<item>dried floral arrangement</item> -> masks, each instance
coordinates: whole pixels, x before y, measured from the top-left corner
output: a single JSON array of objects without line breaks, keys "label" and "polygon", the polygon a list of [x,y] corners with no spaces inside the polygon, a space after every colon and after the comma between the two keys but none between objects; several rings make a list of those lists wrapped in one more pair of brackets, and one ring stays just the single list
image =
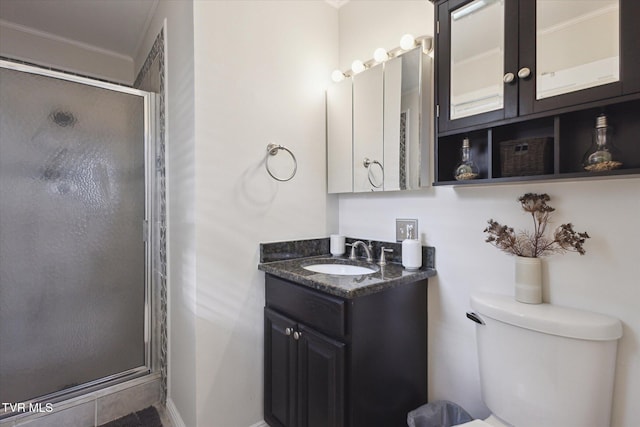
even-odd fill
[{"label": "dried floral arrangement", "polygon": [[489,235],[485,241],[493,245],[499,249],[509,254],[524,257],[540,257],[557,253],[576,252],[583,256],[585,252],[583,245],[590,236],[585,232],[575,232],[571,223],[562,224],[556,229],[551,237],[544,236],[550,220],[551,214],[555,209],[546,203],[551,200],[547,194],[526,193],[518,199],[524,211],[531,214],[534,226],[533,232],[527,231],[520,231],[516,233],[513,228],[500,224],[492,219],[488,221],[489,226],[483,231]]}]

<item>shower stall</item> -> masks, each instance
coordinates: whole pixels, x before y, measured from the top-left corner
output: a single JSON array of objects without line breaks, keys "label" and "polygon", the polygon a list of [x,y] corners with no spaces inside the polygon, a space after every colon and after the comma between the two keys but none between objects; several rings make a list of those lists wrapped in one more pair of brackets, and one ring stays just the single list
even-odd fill
[{"label": "shower stall", "polygon": [[155,238],[148,225],[154,220],[155,95],[118,85],[0,60],[0,402],[53,402],[147,374],[154,368],[155,292],[153,285]]}]

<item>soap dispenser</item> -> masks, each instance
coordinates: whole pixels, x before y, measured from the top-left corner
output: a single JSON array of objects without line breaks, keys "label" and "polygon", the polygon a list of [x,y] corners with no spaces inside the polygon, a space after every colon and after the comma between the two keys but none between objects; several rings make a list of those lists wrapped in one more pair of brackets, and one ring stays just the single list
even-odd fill
[{"label": "soap dispenser", "polygon": [[402,266],[408,271],[418,271],[422,265],[422,247],[419,240],[414,235],[413,225],[407,225],[407,239],[403,240],[402,245]]}]

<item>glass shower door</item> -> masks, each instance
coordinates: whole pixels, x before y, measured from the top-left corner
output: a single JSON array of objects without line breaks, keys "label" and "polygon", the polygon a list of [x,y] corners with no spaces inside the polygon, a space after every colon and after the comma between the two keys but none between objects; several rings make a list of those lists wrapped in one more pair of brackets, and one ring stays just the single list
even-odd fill
[{"label": "glass shower door", "polygon": [[0,68],[0,402],[19,402],[32,400],[137,370],[145,370],[148,362],[145,304],[148,257],[144,234],[146,216],[145,163],[145,98],[143,92],[111,90],[113,85],[87,85],[79,79],[64,80],[14,69]]}]

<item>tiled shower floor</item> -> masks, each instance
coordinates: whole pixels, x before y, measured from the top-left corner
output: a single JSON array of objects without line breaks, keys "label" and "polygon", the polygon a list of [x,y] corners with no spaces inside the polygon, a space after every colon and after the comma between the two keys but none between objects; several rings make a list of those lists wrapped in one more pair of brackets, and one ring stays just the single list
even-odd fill
[{"label": "tiled shower floor", "polygon": [[151,406],[140,411],[136,412],[102,425],[98,427],[166,427],[161,420],[160,414],[154,406]]}]

